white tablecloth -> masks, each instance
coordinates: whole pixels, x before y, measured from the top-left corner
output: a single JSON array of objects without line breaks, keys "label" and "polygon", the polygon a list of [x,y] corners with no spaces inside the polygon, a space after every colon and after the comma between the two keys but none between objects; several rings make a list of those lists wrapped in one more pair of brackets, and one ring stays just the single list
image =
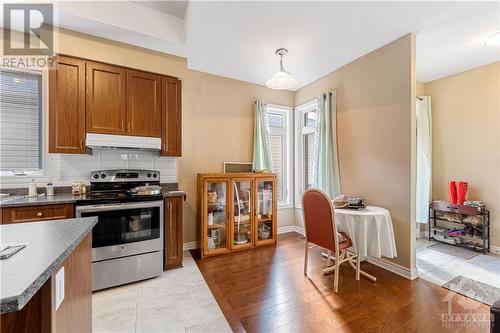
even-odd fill
[{"label": "white tablecloth", "polygon": [[388,210],[380,207],[372,206],[367,206],[366,208],[357,210],[345,209],[334,209],[334,215],[338,232],[345,232],[351,238],[353,245],[353,249],[362,256],[382,257],[381,256],[392,258],[397,256],[393,227],[391,217]]}]

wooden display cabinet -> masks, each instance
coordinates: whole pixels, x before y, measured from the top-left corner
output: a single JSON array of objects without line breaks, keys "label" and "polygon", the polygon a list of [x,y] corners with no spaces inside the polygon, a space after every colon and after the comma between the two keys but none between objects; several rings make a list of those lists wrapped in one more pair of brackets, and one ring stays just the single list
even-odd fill
[{"label": "wooden display cabinet", "polygon": [[257,246],[275,244],[277,237],[277,212],[276,189],[276,175],[272,174],[252,173],[223,174],[198,174],[198,214],[201,225],[201,256],[205,257],[253,248]]}]

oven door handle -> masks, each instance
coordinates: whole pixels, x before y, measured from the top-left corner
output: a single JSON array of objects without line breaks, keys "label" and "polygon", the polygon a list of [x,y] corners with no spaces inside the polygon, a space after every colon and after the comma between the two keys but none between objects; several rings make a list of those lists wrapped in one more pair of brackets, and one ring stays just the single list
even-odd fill
[{"label": "oven door handle", "polygon": [[76,206],[76,212],[94,212],[126,209],[145,208],[162,207],[164,201],[152,201],[154,202],[140,203],[132,203],[112,204],[90,205]]}]

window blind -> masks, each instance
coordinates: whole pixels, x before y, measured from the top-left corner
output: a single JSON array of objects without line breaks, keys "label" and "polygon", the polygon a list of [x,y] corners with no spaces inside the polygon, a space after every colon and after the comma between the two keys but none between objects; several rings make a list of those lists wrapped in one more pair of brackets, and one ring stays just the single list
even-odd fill
[{"label": "window blind", "polygon": [[5,70],[0,70],[0,170],[5,171],[33,171],[41,169],[41,120],[42,116],[41,85],[41,75],[32,73],[20,72],[16,72]]},{"label": "window blind", "polygon": [[271,154],[272,162],[272,171],[277,174],[277,187],[278,201],[282,201],[285,197],[283,180],[285,175],[285,155],[284,136],[270,135],[269,139],[270,143]]}]

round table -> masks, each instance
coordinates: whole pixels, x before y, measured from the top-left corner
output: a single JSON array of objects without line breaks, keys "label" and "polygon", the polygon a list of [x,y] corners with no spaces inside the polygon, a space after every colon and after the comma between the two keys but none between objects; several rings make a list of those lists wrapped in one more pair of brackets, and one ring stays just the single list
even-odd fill
[{"label": "round table", "polygon": [[334,209],[334,216],[338,231],[346,233],[351,238],[353,246],[353,250],[362,256],[384,257],[393,258],[397,256],[393,227],[391,217],[389,211],[385,208],[374,206],[368,206],[365,208],[356,210],[350,209]]}]

